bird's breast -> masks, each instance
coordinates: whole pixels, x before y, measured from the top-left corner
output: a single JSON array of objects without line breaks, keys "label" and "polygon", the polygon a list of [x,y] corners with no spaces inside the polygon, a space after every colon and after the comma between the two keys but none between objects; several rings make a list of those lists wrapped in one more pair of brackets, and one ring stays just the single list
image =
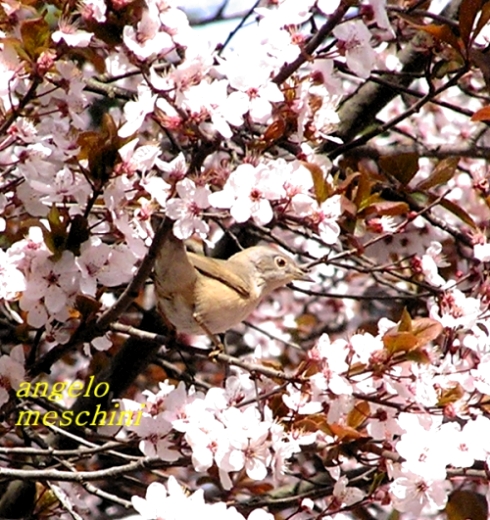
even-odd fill
[{"label": "bird's breast", "polygon": [[254,310],[257,305],[259,300],[253,292],[248,298],[229,287],[225,284],[217,280],[206,277],[199,277],[196,286],[196,300],[195,313],[198,319],[202,321],[213,334],[224,332],[242,322]]}]

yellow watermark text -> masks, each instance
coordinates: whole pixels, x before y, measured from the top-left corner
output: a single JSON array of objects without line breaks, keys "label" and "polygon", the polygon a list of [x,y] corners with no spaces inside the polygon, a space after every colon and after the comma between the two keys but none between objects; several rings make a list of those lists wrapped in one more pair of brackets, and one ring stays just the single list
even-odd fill
[{"label": "yellow watermark text", "polygon": [[[138,411],[130,410],[119,410],[119,403],[115,402],[112,409],[108,411],[101,409],[101,404],[97,405],[95,410],[92,414],[88,411],[62,410],[64,411],[51,410],[44,413],[36,410],[20,410],[16,426],[36,426],[40,425],[66,427],[73,426],[82,427],[89,426],[93,427],[106,426],[139,426],[144,409]],[[34,383],[23,381],[16,392],[16,397],[25,399],[32,398],[46,398],[51,401],[59,401],[65,395],[71,398],[86,397],[94,396],[100,398],[108,394],[110,390],[109,384],[105,382],[100,382],[94,385],[94,376],[90,376],[86,385],[80,381],[75,381],[71,383],[59,382],[50,385],[46,382],[38,382]]]}]

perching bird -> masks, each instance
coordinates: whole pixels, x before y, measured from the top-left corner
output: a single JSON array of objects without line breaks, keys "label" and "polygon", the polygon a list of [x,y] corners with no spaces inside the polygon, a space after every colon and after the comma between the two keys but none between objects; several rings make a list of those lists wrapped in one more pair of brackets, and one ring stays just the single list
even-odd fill
[{"label": "perching bird", "polygon": [[175,237],[171,229],[164,245],[158,253],[155,264],[155,286],[158,311],[179,333],[212,335],[224,332],[241,322],[257,307],[262,299],[276,289],[296,280],[310,280],[305,271],[290,257],[271,246],[256,246],[245,249],[225,260],[211,258],[187,252],[183,242]]}]

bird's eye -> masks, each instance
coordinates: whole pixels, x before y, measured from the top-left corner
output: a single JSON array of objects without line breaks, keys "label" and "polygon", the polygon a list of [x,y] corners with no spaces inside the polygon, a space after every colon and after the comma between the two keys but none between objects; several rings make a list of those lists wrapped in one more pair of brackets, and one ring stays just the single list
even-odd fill
[{"label": "bird's eye", "polygon": [[277,267],[281,268],[281,269],[286,267],[287,263],[286,259],[282,257],[276,257],[275,262]]}]

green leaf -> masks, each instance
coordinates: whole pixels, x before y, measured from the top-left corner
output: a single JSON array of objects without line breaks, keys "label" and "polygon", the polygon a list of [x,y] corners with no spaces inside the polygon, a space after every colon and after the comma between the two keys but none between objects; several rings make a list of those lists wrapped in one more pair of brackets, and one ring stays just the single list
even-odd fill
[{"label": "green leaf", "polygon": [[490,106],[486,106],[478,110],[472,115],[471,120],[476,122],[481,121],[490,121]]},{"label": "green leaf", "polygon": [[409,353],[426,345],[435,339],[442,333],[443,329],[442,325],[437,321],[430,318],[420,318],[412,319],[406,309],[404,308],[399,324],[386,332],[383,338],[383,344],[390,354],[402,352]]},{"label": "green leaf", "polygon": [[454,386],[443,389],[441,394],[438,400],[438,406],[443,407],[456,402],[462,398],[465,394],[463,387],[458,383],[454,383]]},{"label": "green leaf", "polygon": [[442,41],[448,44],[456,50],[456,51],[461,53],[461,39],[458,37],[450,26],[446,24],[441,25],[433,24],[422,26],[417,27],[426,32],[438,40]]},{"label": "green leaf", "polygon": [[332,191],[325,177],[325,173],[319,165],[305,161],[301,161],[301,164],[307,169],[308,169],[312,177],[314,186],[315,196],[316,199],[319,204],[323,203],[332,193]]},{"label": "green leaf", "polygon": [[417,348],[418,344],[417,339],[413,333],[409,332],[400,332],[395,330],[393,331],[388,331],[383,337],[383,343],[385,348],[390,355],[401,352],[408,352],[413,349]]},{"label": "green leaf", "polygon": [[418,342],[418,346],[425,346],[430,342],[436,339],[443,331],[443,327],[440,322],[430,318],[418,318],[411,321],[412,333],[416,336]]},{"label": "green leaf", "polygon": [[482,5],[482,0],[462,0],[461,4],[459,8],[459,28],[462,40],[465,47],[467,50],[469,43],[472,30],[476,16]]},{"label": "green leaf", "polygon": [[420,157],[415,153],[403,153],[401,154],[384,156],[380,157],[378,162],[380,167],[387,173],[394,177],[405,186],[407,185],[418,171],[419,167],[418,161]]},{"label": "green leaf", "polygon": [[370,416],[370,404],[366,401],[360,401],[355,404],[353,409],[348,413],[347,418],[346,424],[351,427],[356,429],[360,427]]},{"label": "green leaf", "polygon": [[440,205],[452,213],[460,219],[469,226],[476,230],[477,226],[470,215],[462,208],[454,202],[447,199],[440,200]]},{"label": "green leaf", "polygon": [[488,514],[488,507],[486,499],[483,495],[467,490],[457,490],[450,495],[449,500],[445,508],[446,515],[448,520],[465,520],[469,519],[474,520],[487,520]]},{"label": "green leaf", "polygon": [[268,144],[272,143],[282,138],[286,130],[286,125],[283,119],[282,118],[274,120],[265,131],[263,135],[262,139]]},{"label": "green leaf", "polygon": [[88,222],[86,218],[81,215],[75,215],[71,220],[68,234],[66,242],[66,249],[72,251],[76,256],[80,256],[80,247],[82,243],[89,239]]},{"label": "green leaf", "polygon": [[483,6],[481,10],[481,14],[476,25],[473,35],[474,39],[486,25],[490,19],[490,3],[486,2]]},{"label": "green leaf", "polygon": [[354,203],[358,209],[358,212],[362,210],[372,203],[379,200],[379,195],[377,194],[371,195],[372,191],[373,183],[369,176],[366,172],[360,172],[358,180],[358,184],[354,200]]},{"label": "green leaf", "polygon": [[360,213],[366,210],[367,213],[372,213],[372,211],[368,211],[367,212],[368,208],[373,208],[376,204],[381,204],[382,200],[379,194],[378,193],[370,194],[368,195],[366,191],[365,195],[367,195],[366,198],[365,198],[360,201],[359,202],[358,213]]},{"label": "green leaf", "polygon": [[43,236],[46,245],[53,255],[53,260],[58,260],[66,248],[67,234],[67,223],[62,222],[58,208],[54,205],[50,210],[47,218],[49,225],[49,230],[43,226],[42,228]]},{"label": "green leaf", "polygon": [[405,307],[402,312],[402,315],[400,321],[398,325],[398,331],[403,332],[411,332],[412,330],[412,319]]},{"label": "green leaf", "polygon": [[88,174],[91,180],[95,185],[97,189],[104,185],[108,181],[116,163],[119,157],[118,152],[119,148],[125,143],[124,139],[119,138],[117,134],[117,127],[112,117],[108,114],[104,114],[100,131],[89,131],[80,133],[77,142],[80,150],[78,156],[78,160],[88,159]]},{"label": "green leaf", "polygon": [[460,158],[458,157],[450,157],[443,159],[438,163],[429,176],[429,177],[418,183],[415,189],[420,191],[424,191],[436,186],[447,183],[455,174]]},{"label": "green leaf", "polygon": [[408,203],[402,202],[380,200],[374,202],[367,207],[365,213],[369,215],[374,214],[382,216],[384,215],[391,216],[395,216],[407,214],[409,210]]},{"label": "green leaf", "polygon": [[50,48],[51,38],[51,34],[47,22],[42,18],[37,18],[35,19],[30,19],[22,21],[20,27],[20,32],[24,48],[26,52],[34,62],[46,49]]}]

